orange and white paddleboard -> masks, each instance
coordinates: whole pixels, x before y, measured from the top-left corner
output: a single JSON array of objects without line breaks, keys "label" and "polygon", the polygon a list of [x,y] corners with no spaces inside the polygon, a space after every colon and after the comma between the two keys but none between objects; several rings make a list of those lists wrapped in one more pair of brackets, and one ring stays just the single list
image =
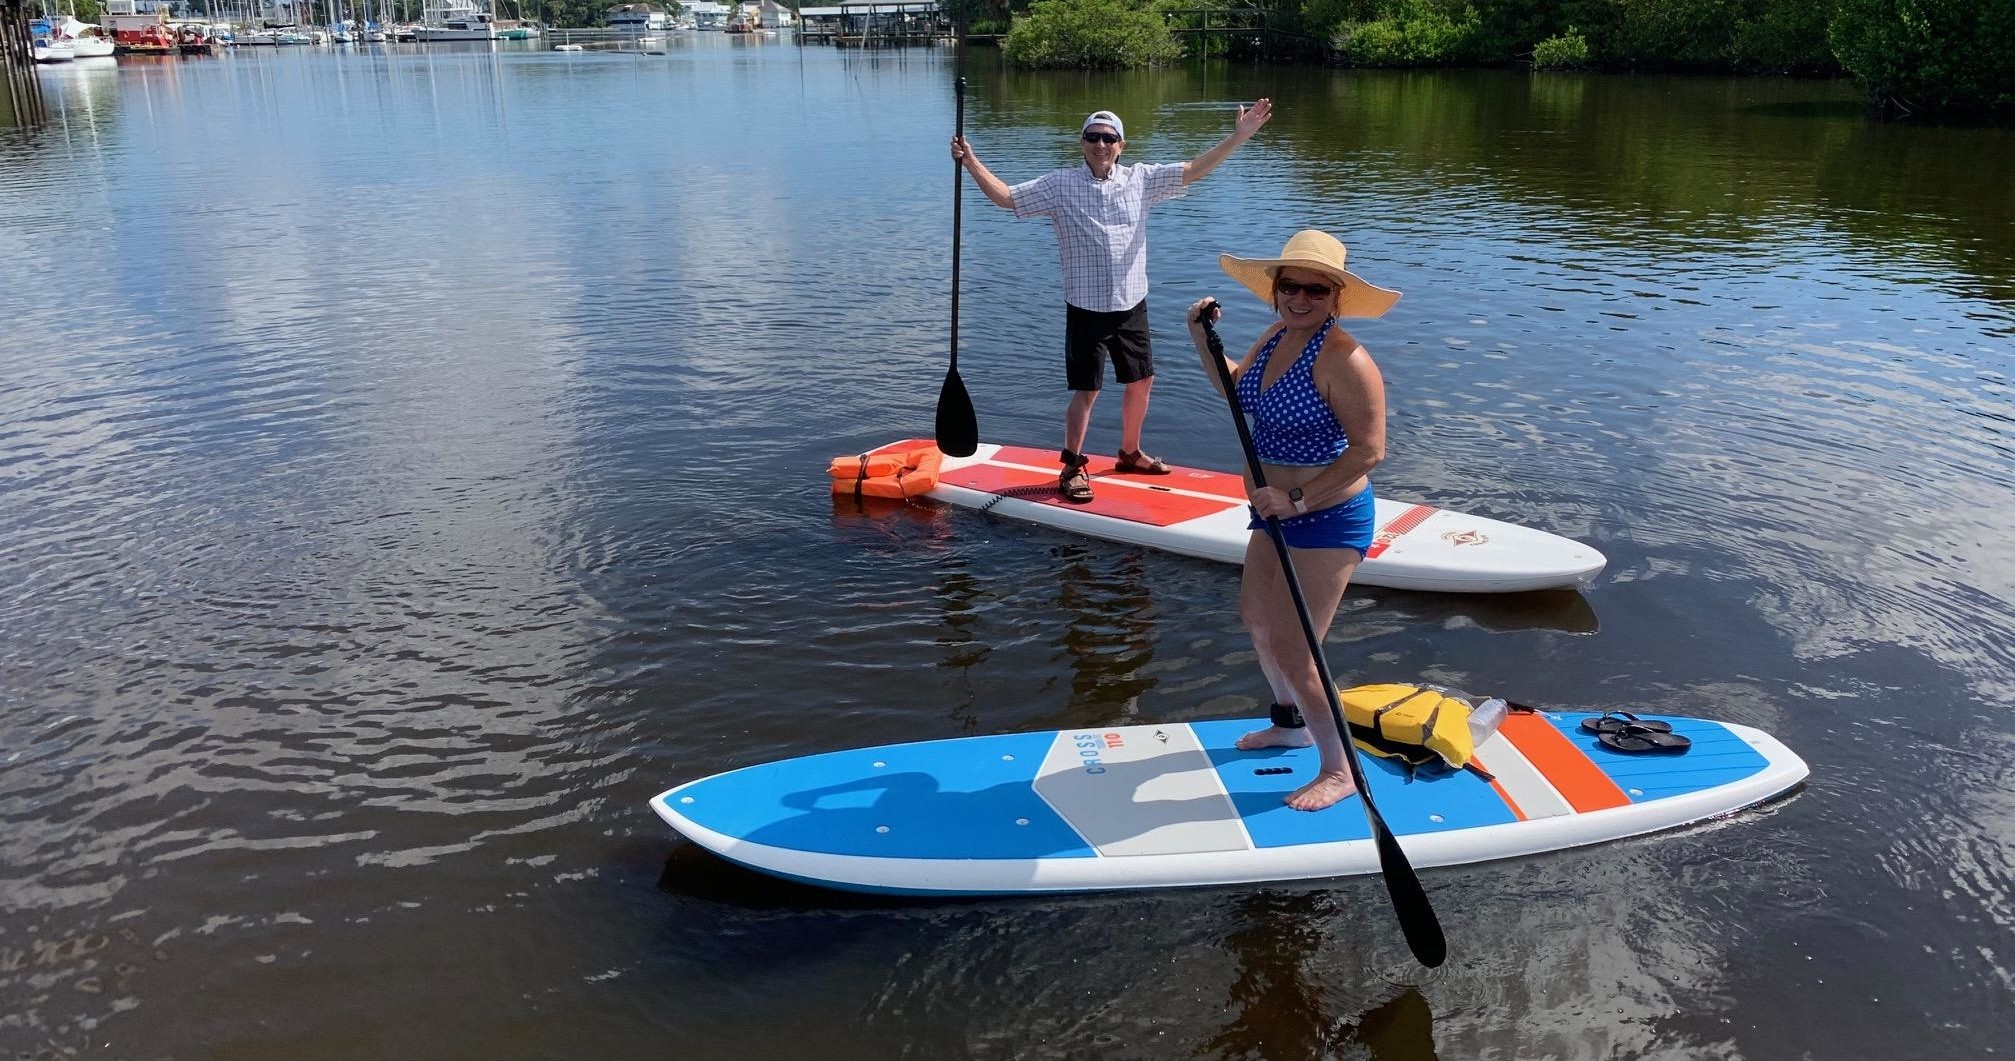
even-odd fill
[{"label": "orange and white paddleboard", "polygon": [[[1167,475],[1119,474],[1113,457],[1091,456],[1094,500],[1079,505],[1066,501],[1057,489],[1059,468],[1056,450],[982,443],[970,458],[944,457],[935,488],[921,496],[1098,538],[1229,563],[1242,563],[1251,532],[1242,476],[1177,466]],[[1353,579],[1356,584],[1437,592],[1496,593],[1578,587],[1589,583],[1607,563],[1603,554],[1588,545],[1544,531],[1431,506],[1377,498],[1375,539]],[[873,452],[916,447],[920,440],[903,440]]]}]

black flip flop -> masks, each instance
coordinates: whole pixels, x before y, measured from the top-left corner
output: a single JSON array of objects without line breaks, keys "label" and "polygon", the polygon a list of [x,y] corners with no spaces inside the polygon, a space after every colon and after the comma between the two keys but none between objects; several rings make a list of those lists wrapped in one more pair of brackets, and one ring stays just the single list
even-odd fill
[{"label": "black flip flop", "polygon": [[1690,739],[1682,735],[1664,731],[1631,727],[1618,731],[1597,733],[1597,739],[1600,744],[1619,752],[1634,754],[1676,754],[1685,752],[1691,745]]},{"label": "black flip flop", "polygon": [[1641,719],[1632,713],[1621,711],[1607,712],[1598,718],[1585,719],[1579,724],[1583,730],[1592,734],[1621,733],[1634,729],[1662,733],[1673,732],[1670,723],[1654,719]]}]

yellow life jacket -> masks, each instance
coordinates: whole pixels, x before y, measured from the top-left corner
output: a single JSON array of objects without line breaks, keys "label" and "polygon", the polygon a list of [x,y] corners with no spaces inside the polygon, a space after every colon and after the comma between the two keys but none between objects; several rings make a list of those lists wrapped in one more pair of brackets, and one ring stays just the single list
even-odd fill
[{"label": "yellow life jacket", "polygon": [[1488,779],[1489,775],[1470,763],[1474,753],[1469,722],[1471,705],[1464,700],[1430,688],[1401,684],[1376,684],[1338,690],[1355,745],[1373,755],[1401,760],[1411,770],[1437,762],[1453,769],[1468,769]]}]

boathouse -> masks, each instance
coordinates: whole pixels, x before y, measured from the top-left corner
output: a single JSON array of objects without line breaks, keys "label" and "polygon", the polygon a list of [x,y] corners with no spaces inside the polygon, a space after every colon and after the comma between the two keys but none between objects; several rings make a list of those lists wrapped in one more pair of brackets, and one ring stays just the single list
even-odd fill
[{"label": "boathouse", "polygon": [[807,7],[799,9],[800,24],[796,39],[801,43],[830,43],[843,46],[877,46],[934,42],[954,38],[953,26],[936,0],[843,0],[836,6]]}]

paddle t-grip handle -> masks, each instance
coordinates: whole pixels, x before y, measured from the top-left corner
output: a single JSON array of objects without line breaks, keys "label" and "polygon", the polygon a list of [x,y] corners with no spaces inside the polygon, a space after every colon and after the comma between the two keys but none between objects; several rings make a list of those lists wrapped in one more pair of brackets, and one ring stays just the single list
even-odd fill
[{"label": "paddle t-grip handle", "polygon": [[1224,357],[1224,345],[1214,326],[1216,321],[1221,315],[1221,304],[1212,298],[1198,311],[1198,321],[1204,329],[1207,347],[1212,355],[1220,358]]}]

